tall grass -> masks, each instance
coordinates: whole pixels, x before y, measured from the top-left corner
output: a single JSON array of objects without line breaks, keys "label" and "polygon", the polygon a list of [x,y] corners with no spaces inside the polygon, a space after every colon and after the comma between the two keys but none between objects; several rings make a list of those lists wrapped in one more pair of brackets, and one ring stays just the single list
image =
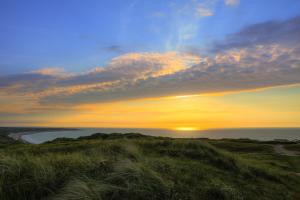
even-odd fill
[{"label": "tall grass", "polygon": [[[54,142],[38,145],[14,145],[1,150],[0,155],[0,200],[17,199],[23,200],[54,199],[59,200],[64,199],[77,200],[109,199],[114,200],[121,199],[136,200],[141,199],[150,200],[157,199],[168,199],[172,200],[187,199],[284,199],[298,197],[297,189],[300,183],[295,177],[270,170],[258,165],[254,165],[243,158],[216,148],[205,142],[197,140],[187,140],[143,137],[139,135],[126,136],[114,135],[110,138],[100,135],[71,141],[65,140],[58,140]],[[294,187],[287,186],[288,183],[293,183]]]}]

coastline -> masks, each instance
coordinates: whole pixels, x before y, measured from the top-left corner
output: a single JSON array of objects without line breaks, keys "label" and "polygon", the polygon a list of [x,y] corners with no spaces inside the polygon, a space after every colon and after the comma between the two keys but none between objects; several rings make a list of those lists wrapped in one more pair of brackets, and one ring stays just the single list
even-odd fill
[{"label": "coastline", "polygon": [[9,137],[17,141],[19,141],[23,143],[31,144],[31,143],[27,141],[22,138],[23,135],[28,135],[33,134],[38,132],[19,132],[17,133],[12,133],[8,134],[8,138]]},{"label": "coastline", "polygon": [[[44,142],[51,141],[58,138],[77,138],[92,135],[96,133],[103,133],[107,134],[114,133],[128,133],[130,132],[125,132],[121,130],[110,131],[110,132],[100,130],[88,131],[91,133],[81,135],[81,134],[77,135],[77,137],[70,137],[69,132],[67,136],[66,134],[65,136],[63,132],[60,131],[71,131],[73,130],[80,131],[80,129],[54,129],[50,130],[48,129],[44,129],[46,130],[31,130],[19,132],[15,132],[13,131],[6,135],[16,141],[23,142],[21,143],[35,144],[39,144]],[[266,139],[262,138],[260,139],[258,138],[248,137],[244,135],[246,137],[233,137],[236,135],[228,135],[224,134],[224,138],[219,135],[218,137],[207,137],[207,135],[199,135],[199,137],[195,137],[195,134],[190,137],[186,135],[185,137],[177,137],[173,135],[167,135],[169,134],[164,135],[158,134],[157,133],[153,134],[145,132],[137,132],[135,133],[140,133],[144,135],[160,137],[180,138],[191,139],[201,139],[206,138],[210,140],[251,140],[260,142],[265,143],[284,144],[288,143],[299,142],[300,140],[295,138],[286,138],[278,139],[281,137],[275,137]],[[34,142],[25,139],[24,135],[46,134],[46,132],[51,132],[55,133],[51,136],[54,138],[49,138],[44,141],[40,142]],[[58,136],[56,132],[61,132]],[[81,129],[82,130],[84,131],[84,129]],[[228,130],[225,131],[228,132]]]},{"label": "coastline", "polygon": [[38,127],[38,130],[25,131],[15,132],[13,131],[7,134],[7,136],[13,139],[13,140],[28,144],[35,144],[23,139],[22,137],[25,135],[29,135],[38,133],[47,132],[65,131],[78,130],[80,129],[69,128],[71,129],[61,128],[51,128],[39,129]]}]

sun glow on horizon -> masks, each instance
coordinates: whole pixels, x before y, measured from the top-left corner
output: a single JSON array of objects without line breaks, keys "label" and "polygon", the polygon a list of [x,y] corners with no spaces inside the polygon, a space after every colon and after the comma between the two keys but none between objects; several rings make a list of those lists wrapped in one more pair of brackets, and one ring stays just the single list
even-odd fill
[{"label": "sun glow on horizon", "polygon": [[[221,95],[184,95],[169,97],[160,97],[101,103],[90,103],[75,105],[68,110],[59,111],[55,110],[43,110],[46,116],[37,118],[37,115],[27,116],[27,120],[32,123],[16,124],[20,126],[30,126],[69,127],[109,127],[120,128],[124,127],[141,128],[158,128],[175,130],[180,131],[191,131],[220,128],[245,127],[299,127],[300,117],[299,111],[294,109],[299,107],[300,89],[300,85],[293,85],[295,86],[270,88],[263,90],[238,92]],[[21,116],[17,118],[5,119],[18,121],[23,118]]]},{"label": "sun glow on horizon", "polygon": [[180,131],[193,131],[200,130],[198,128],[194,127],[176,127],[175,130]]}]

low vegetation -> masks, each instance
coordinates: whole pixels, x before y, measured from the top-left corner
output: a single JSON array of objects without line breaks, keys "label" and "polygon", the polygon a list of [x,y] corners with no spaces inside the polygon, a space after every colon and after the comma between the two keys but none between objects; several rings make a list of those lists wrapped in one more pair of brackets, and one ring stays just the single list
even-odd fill
[{"label": "low vegetation", "polygon": [[294,144],[287,145],[284,147],[290,150],[297,151],[299,151],[300,153],[300,143],[298,143]]},{"label": "low vegetation", "polygon": [[214,200],[271,199],[300,199],[300,179],[294,174],[299,171],[300,162],[299,157],[277,156],[272,150],[271,144],[266,144],[253,141],[193,139],[176,139],[145,136],[140,134],[130,133],[128,134],[98,134],[77,139],[68,139],[64,138],[38,145],[15,143],[3,144],[0,149],[0,199],[7,200],[13,199],[24,200],[52,199],[57,200],[95,200],[99,199],[120,200],[160,199],[179,200],[196,200],[201,199]]}]

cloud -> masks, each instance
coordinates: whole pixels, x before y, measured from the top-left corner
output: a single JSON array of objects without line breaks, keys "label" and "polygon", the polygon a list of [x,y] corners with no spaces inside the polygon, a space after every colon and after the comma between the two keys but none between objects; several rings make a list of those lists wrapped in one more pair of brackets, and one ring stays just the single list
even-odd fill
[{"label": "cloud", "polygon": [[158,76],[151,76],[133,81],[124,80],[108,87],[106,89],[96,88],[86,90],[70,95],[59,95],[49,96],[42,100],[46,103],[71,103],[76,104],[80,103],[112,101],[128,99],[163,96],[188,94],[203,93],[208,93],[245,90],[258,88],[300,83],[299,53],[292,50],[274,46],[266,47],[258,46],[251,49],[244,49],[240,52],[232,51],[216,55],[215,57],[211,58],[204,57],[197,65],[176,72]]},{"label": "cloud", "polygon": [[172,1],[170,4],[170,11],[168,14],[168,25],[169,29],[168,34],[165,41],[165,48],[167,51],[174,50],[178,50],[182,49],[185,44],[189,43],[195,43],[196,37],[200,30],[201,25],[203,20],[208,17],[214,15],[214,9],[217,5],[217,1],[213,0],[205,0],[201,1],[197,0],[189,0],[179,3],[181,2]]},{"label": "cloud", "polygon": [[67,85],[82,84],[101,83],[121,80],[124,81],[135,81],[141,79],[146,79],[150,77],[156,77],[177,72],[178,71],[183,70],[192,65],[198,62],[198,57],[189,55],[181,55],[175,52],[169,52],[165,53],[131,53],[125,54],[121,56],[116,57],[109,62],[106,66],[96,68],[88,72],[88,73],[72,77],[68,79],[63,80],[58,84],[65,86]]},{"label": "cloud", "polygon": [[33,98],[33,100],[45,101],[49,98],[57,98],[59,99],[78,94],[82,94],[108,92],[114,90],[123,88],[128,85],[133,85],[139,81],[151,78],[155,78],[178,72],[186,69],[199,61],[198,57],[190,55],[180,55],[175,52],[162,53],[132,53],[123,55],[115,58],[105,67],[99,67],[82,74],[66,76],[62,76],[65,72],[61,71],[62,74],[47,73],[54,71],[49,69],[36,71],[17,75],[2,77],[0,83],[0,95],[10,95],[19,94],[24,96]]},{"label": "cloud", "polygon": [[128,50],[126,50],[120,45],[111,45],[103,47],[103,50],[106,51],[115,53],[120,54],[124,53]]},{"label": "cloud", "polygon": [[30,72],[31,73],[25,73],[13,75],[3,76],[0,79],[0,94],[1,92],[12,93],[22,93],[39,91],[39,90],[48,88],[55,84],[56,82],[62,80],[62,75],[57,76],[51,75],[42,74],[38,73],[34,73]]},{"label": "cloud", "polygon": [[[300,41],[295,35],[299,30],[300,17],[278,22],[267,22],[247,27],[236,33],[229,36],[224,40],[215,43],[213,53],[205,55],[196,48],[190,49],[188,53],[169,52],[163,53],[155,52],[149,53],[129,53],[113,58],[107,65],[95,68],[80,74],[70,74],[60,69],[43,69],[21,74],[0,77],[0,96],[5,97],[5,102],[9,104],[9,99],[19,99],[18,106],[29,101],[38,108],[42,107],[51,108],[51,106],[76,105],[85,103],[115,101],[121,100],[174,95],[209,93],[217,92],[237,91],[300,83]],[[266,38],[267,31],[271,31],[270,38]]]},{"label": "cloud", "polygon": [[207,8],[202,5],[199,5],[196,10],[196,14],[203,17],[208,17],[213,15],[213,11],[211,9]]},{"label": "cloud", "polygon": [[44,68],[36,70],[30,72],[28,73],[35,74],[45,75],[52,76],[61,76],[66,75],[66,73],[63,68],[55,67],[51,67],[53,68]]},{"label": "cloud", "polygon": [[227,36],[225,40],[221,41],[215,43],[213,50],[216,51],[225,50],[235,48],[240,48],[258,45],[259,44],[269,45],[274,43],[286,46],[292,47],[300,44],[300,16],[287,20],[281,21],[269,21],[262,23],[252,25],[247,27],[236,33]]},{"label": "cloud", "polygon": [[225,0],[225,5],[231,6],[235,6],[239,4],[240,1],[238,0]]},{"label": "cloud", "polygon": [[156,77],[175,73],[182,70],[186,69],[189,62],[194,63],[198,61],[198,58],[194,56],[184,55],[180,55],[175,52],[168,52],[163,54],[159,53],[134,53],[126,54],[122,56],[115,58],[109,63],[105,70],[105,71],[113,73],[118,74],[118,76],[134,78],[139,79],[146,79],[150,77]]}]

